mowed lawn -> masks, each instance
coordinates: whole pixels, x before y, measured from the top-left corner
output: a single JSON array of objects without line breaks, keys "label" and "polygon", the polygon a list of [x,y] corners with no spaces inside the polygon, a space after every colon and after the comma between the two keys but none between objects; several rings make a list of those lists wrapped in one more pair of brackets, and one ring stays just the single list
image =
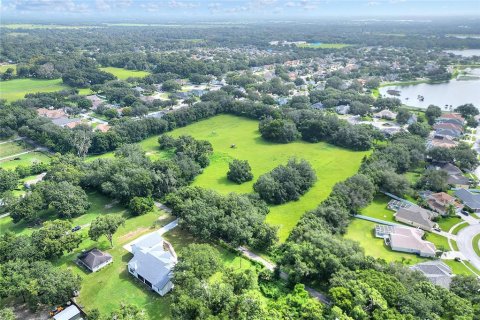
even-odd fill
[{"label": "mowed lawn", "polygon": [[15,155],[26,151],[33,148],[31,147],[26,145],[24,142],[20,141],[14,141],[10,142],[0,143],[0,158],[3,158]]},{"label": "mowed lawn", "polygon": [[[50,156],[42,152],[37,151],[33,151],[19,156],[14,158],[10,158],[0,161],[0,168],[14,170],[17,166],[22,165],[27,166],[32,164],[36,162],[50,162]],[[1,149],[3,145],[0,145],[0,149]],[[14,159],[19,158],[16,160]]]},{"label": "mowed lawn", "polygon": [[[310,143],[299,141],[287,144],[280,144],[268,142],[263,139],[258,130],[258,121],[243,118],[230,115],[221,115],[174,130],[171,134],[175,136],[184,135],[191,135],[197,139],[207,140],[211,142],[214,150],[210,165],[196,179],[193,184],[199,186],[213,189],[225,194],[230,192],[245,193],[253,193],[253,184],[260,175],[270,171],[278,165],[287,163],[290,158],[295,157],[309,161],[317,173],[317,182],[300,200],[277,206],[271,206],[271,210],[266,219],[268,223],[279,227],[279,236],[281,241],[285,240],[302,215],[307,211],[315,208],[329,195],[335,183],[342,181],[356,173],[360,165],[362,158],[369,152],[356,152],[338,147],[325,143]],[[226,177],[229,162],[236,158],[249,161],[254,175],[254,180],[240,185],[230,182]],[[139,143],[151,158],[165,157],[165,154],[158,147],[157,137],[152,137]],[[235,148],[230,147],[234,144]]]},{"label": "mowed lawn", "polygon": [[387,196],[382,194],[377,194],[373,200],[368,206],[361,210],[360,214],[382,220],[392,222],[396,222],[393,216],[395,212],[387,208],[388,202],[392,199]]},{"label": "mowed lawn", "polygon": [[0,98],[8,101],[12,101],[22,99],[25,95],[29,93],[46,92],[53,92],[62,90],[70,88],[68,86],[64,85],[61,79],[46,80],[40,79],[13,79],[15,80],[4,81],[0,81]]},{"label": "mowed lawn", "polygon": [[374,235],[374,228],[376,223],[356,218],[354,218],[350,223],[348,227],[347,232],[344,236],[346,239],[350,239],[359,242],[360,246],[364,249],[366,255],[386,260],[388,262],[398,261],[410,265],[420,262],[427,261],[427,259],[418,256],[414,254],[392,251],[389,247],[384,244],[384,240],[380,238],[376,238]]},{"label": "mowed lawn", "polygon": [[104,67],[99,69],[112,74],[116,77],[121,80],[124,80],[129,78],[132,77],[142,78],[150,74],[150,73],[145,71],[129,70],[122,68],[108,67]]}]

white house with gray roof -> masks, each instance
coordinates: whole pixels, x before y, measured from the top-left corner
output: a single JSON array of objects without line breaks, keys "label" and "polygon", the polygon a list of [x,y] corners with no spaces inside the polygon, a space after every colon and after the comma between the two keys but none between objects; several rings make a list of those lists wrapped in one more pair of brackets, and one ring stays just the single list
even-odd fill
[{"label": "white house with gray roof", "polygon": [[177,262],[177,256],[171,244],[165,240],[159,233],[153,232],[143,237],[132,245],[132,252],[134,256],[128,263],[128,272],[151,288],[154,291],[163,296],[173,288],[173,284],[171,280],[173,277],[173,268]]},{"label": "white house with gray roof", "polygon": [[417,264],[410,267],[411,270],[419,271],[427,277],[429,281],[436,285],[438,285],[445,288],[449,288],[453,275],[450,267],[441,261],[437,260],[429,261]]}]

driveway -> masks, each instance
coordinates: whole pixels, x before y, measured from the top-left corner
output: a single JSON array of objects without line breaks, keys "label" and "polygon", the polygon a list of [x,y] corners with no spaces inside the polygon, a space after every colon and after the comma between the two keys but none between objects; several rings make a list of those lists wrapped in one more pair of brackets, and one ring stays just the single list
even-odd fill
[{"label": "driveway", "polygon": [[475,224],[467,227],[463,229],[458,233],[457,238],[457,244],[460,251],[470,262],[473,265],[480,271],[480,257],[476,255],[474,250],[472,241],[475,235],[480,234],[480,224]]},{"label": "driveway", "polygon": [[[153,233],[154,232],[158,233],[161,236],[167,232],[178,226],[178,219],[177,219],[157,230],[152,232]],[[151,234],[151,233],[149,233],[142,236],[123,246],[124,249],[131,253],[132,251],[132,245],[138,242],[147,236]]]}]

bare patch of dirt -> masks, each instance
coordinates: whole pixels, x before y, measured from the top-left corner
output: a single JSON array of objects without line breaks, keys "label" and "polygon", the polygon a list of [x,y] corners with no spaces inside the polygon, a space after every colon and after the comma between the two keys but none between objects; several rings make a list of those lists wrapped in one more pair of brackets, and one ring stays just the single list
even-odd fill
[{"label": "bare patch of dirt", "polygon": [[125,241],[129,240],[133,238],[137,235],[142,233],[150,229],[151,228],[144,227],[142,227],[127,233],[119,238],[123,244],[124,240]]}]

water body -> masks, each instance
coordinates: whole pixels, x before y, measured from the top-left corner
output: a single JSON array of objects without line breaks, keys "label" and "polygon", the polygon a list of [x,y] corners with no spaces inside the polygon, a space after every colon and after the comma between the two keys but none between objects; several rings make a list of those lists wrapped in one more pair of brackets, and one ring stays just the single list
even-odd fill
[{"label": "water body", "polygon": [[[454,108],[465,103],[473,103],[476,107],[480,109],[480,78],[470,80],[453,80],[444,83],[432,84],[425,83],[413,85],[401,86],[391,86],[381,87],[379,90],[384,97],[395,97],[394,95],[387,94],[387,90],[396,90],[400,91],[400,95],[397,98],[401,99],[402,103],[408,106],[425,109],[431,104],[436,105],[447,111],[450,110],[450,105]],[[418,99],[419,95],[424,97],[423,102]]]},{"label": "water body", "polygon": [[463,50],[445,50],[445,52],[455,54],[453,55],[458,55],[463,57],[467,57],[480,56],[480,49],[467,49]]}]

